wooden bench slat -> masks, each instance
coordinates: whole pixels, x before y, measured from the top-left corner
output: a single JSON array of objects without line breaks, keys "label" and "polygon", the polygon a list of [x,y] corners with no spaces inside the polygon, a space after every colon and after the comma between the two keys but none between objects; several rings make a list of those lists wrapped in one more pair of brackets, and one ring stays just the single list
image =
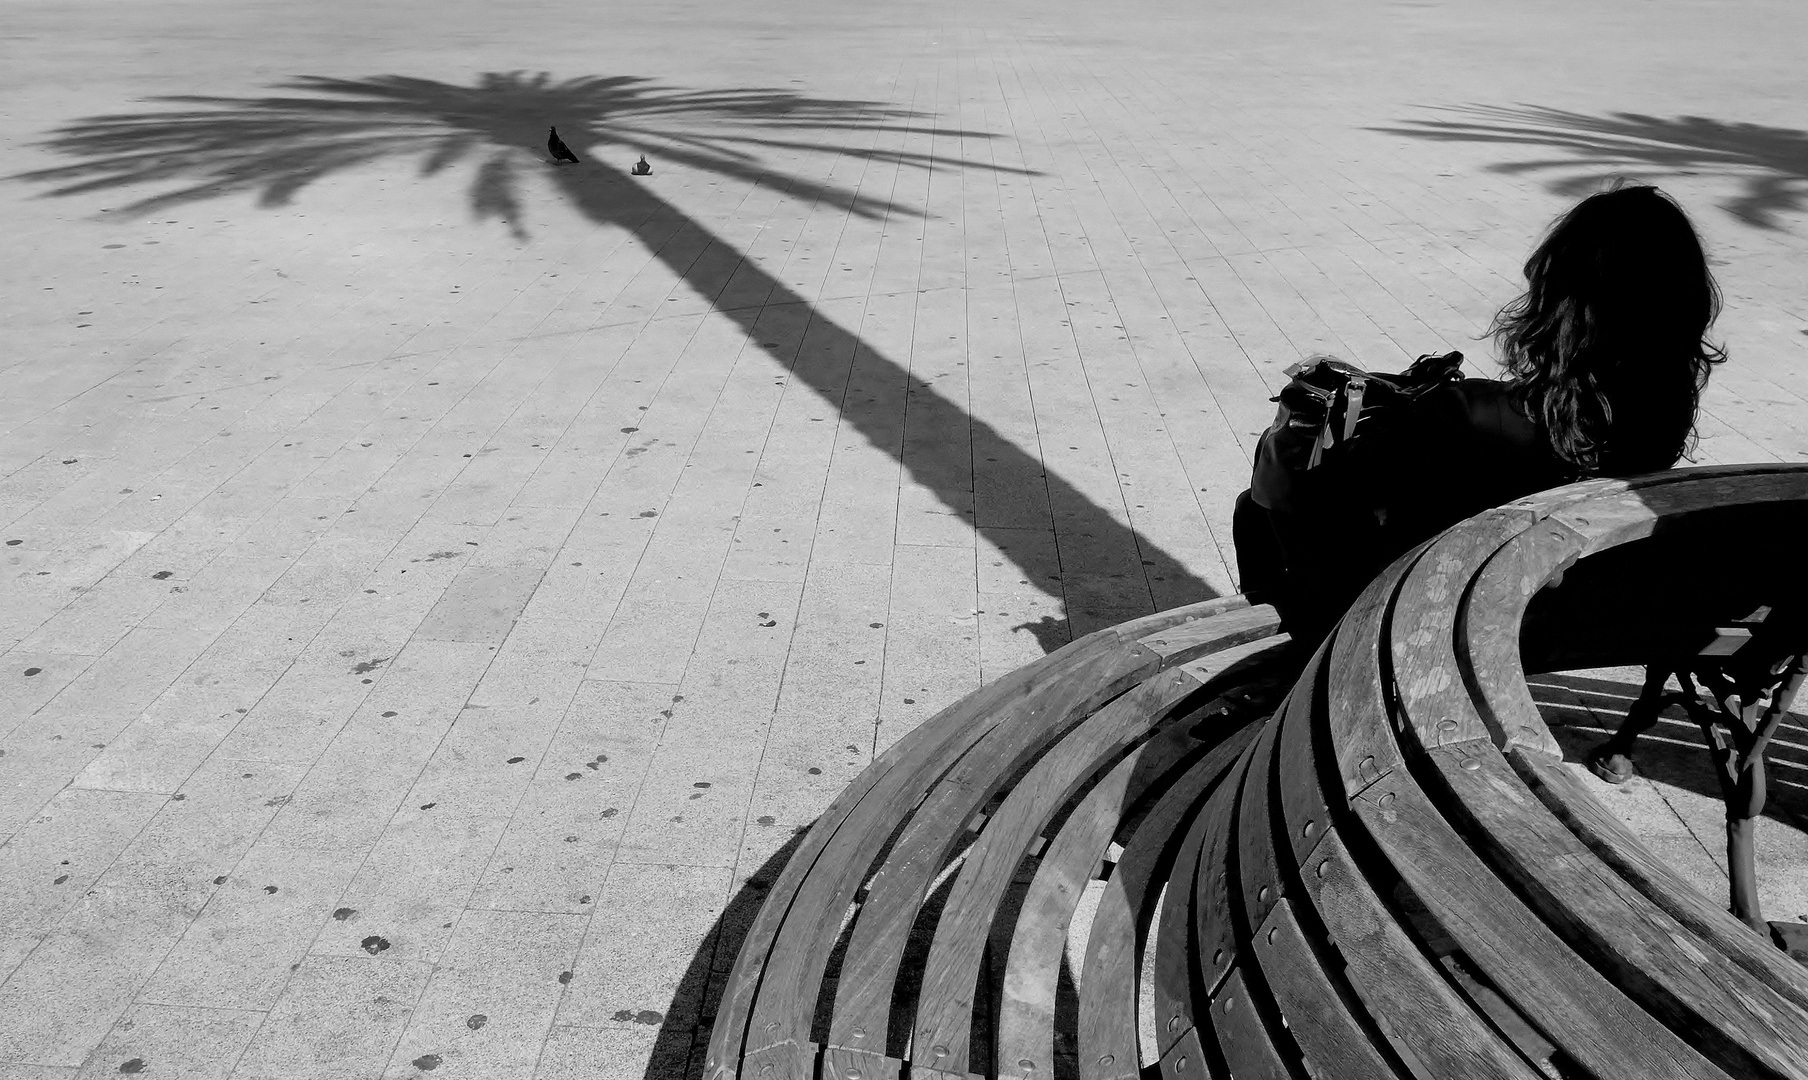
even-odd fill
[{"label": "wooden bench slat", "polygon": [[1314,1047],[1319,1063],[1335,1065],[1339,1075],[1379,1077],[1393,1075],[1356,1018],[1362,1008],[1323,970],[1294,918],[1288,901],[1289,883],[1299,881],[1292,847],[1276,839],[1276,829],[1288,829],[1278,805],[1279,792],[1276,780],[1280,754],[1286,724],[1311,724],[1312,683],[1303,678],[1281,713],[1268,724],[1253,753],[1253,761],[1245,778],[1237,815],[1239,897],[1232,898],[1240,936],[1242,978],[1253,1007],[1270,1008],[1291,1025],[1291,1035],[1274,1037],[1297,1044],[1300,1053],[1312,1059],[1306,1045]]},{"label": "wooden bench slat", "polygon": [[1242,594],[1232,594],[1139,617],[1095,632],[1101,634],[1109,634],[1126,644],[1139,642],[1143,638],[1185,624],[1219,617],[1228,613],[1254,607],[1267,607],[1267,605],[1253,605]]},{"label": "wooden bench slat", "polygon": [[1215,654],[1223,650],[1275,635],[1279,626],[1279,614],[1271,605],[1262,604],[1228,611],[1211,618],[1185,621],[1135,638],[1136,644],[1164,658],[1164,667],[1182,662],[1189,657]]},{"label": "wooden bench slat", "polygon": [[1765,986],[1794,1003],[1797,1008],[1808,1009],[1808,969],[1760,937],[1677,873],[1673,866],[1652,854],[1621,822],[1586,789],[1584,781],[1569,765],[1543,757],[1509,752],[1508,760],[1529,788],[1599,858],[1672,917]]},{"label": "wooden bench slat", "polygon": [[1456,656],[1456,630],[1462,602],[1477,568],[1511,540],[1539,524],[1521,511],[1489,511],[1436,539],[1397,585],[1398,599],[1388,622],[1394,687],[1410,724],[1403,734],[1409,748],[1420,749],[1490,737],[1490,731],[1470,702],[1470,690]]},{"label": "wooden bench slat", "polygon": [[[871,832],[873,819],[919,774],[947,767],[940,759],[962,752],[987,729],[987,712],[1026,696],[1052,673],[1097,660],[1099,656],[1120,647],[1117,637],[1100,631],[978,690],[924,723],[911,738],[892,745],[833,800],[816,821],[777,878],[748,931],[725,988],[712,1034],[705,1070],[712,1076],[734,1074],[738,1068],[758,990],[764,982],[766,964],[777,936],[806,883],[811,883],[817,860],[864,805],[866,810],[847,833]],[[819,917],[825,908],[819,900],[806,908]],[[908,757],[913,757],[915,768],[895,768]]]},{"label": "wooden bench slat", "polygon": [[[1323,721],[1334,730],[1351,722],[1349,718],[1370,715],[1387,716],[1390,689],[1383,683],[1386,620],[1398,585],[1430,545],[1429,541],[1402,556],[1366,586],[1321,648],[1319,663],[1326,664]],[[1332,756],[1342,786],[1326,791],[1334,800],[1334,810],[1346,806],[1345,792],[1354,793],[1402,765],[1400,750],[1389,740],[1371,745],[1336,736],[1323,746]]]},{"label": "wooden bench slat", "polygon": [[741,1074],[766,1080],[815,1080],[818,1046],[805,1039],[781,1041],[746,1053],[737,1064]]},{"label": "wooden bench slat", "polygon": [[1411,940],[1338,834],[1338,821],[1351,822],[1352,813],[1341,791],[1328,790],[1332,735],[1319,703],[1330,700],[1316,691],[1327,676],[1329,647],[1295,687],[1281,716],[1282,733],[1276,771],[1285,828],[1293,842],[1300,890],[1291,893],[1295,919],[1322,927],[1327,955],[1342,965],[1337,974],[1399,1057],[1414,1065],[1415,1076],[1512,1078],[1526,1080],[1539,1075],[1478,1015]]},{"label": "wooden bench slat", "polygon": [[[956,1070],[968,1069],[974,988],[982,952],[1000,903],[1031,844],[1044,832],[1053,816],[1097,770],[1098,762],[1115,755],[1165,721],[1176,705],[1201,685],[1185,671],[1171,670],[1150,677],[1081,722],[1018,780],[967,852],[933,935],[922,979],[912,1043],[945,1046],[949,1051],[938,1067]],[[866,1023],[866,1017],[843,1011],[838,1000],[834,1024]],[[846,963],[852,971],[867,972],[865,960],[850,948]]]},{"label": "wooden bench slat", "polygon": [[1276,1032],[1270,1031],[1259,1014],[1245,980],[1242,967],[1232,967],[1212,1002],[1212,1028],[1217,1036],[1219,1049],[1228,1067],[1229,1074],[1237,1080],[1295,1080],[1276,1045]]},{"label": "wooden bench slat", "polygon": [[1234,796],[1254,745],[1253,739],[1204,799],[1176,853],[1163,897],[1155,941],[1154,984],[1155,1028],[1159,1054],[1165,1058],[1175,1043],[1191,1029],[1207,1022],[1203,1005],[1210,988],[1199,986],[1200,970],[1196,962],[1200,946],[1194,915],[1211,900],[1196,895],[1203,850],[1213,829],[1223,829],[1219,821]]},{"label": "wooden bench slat", "polygon": [[1535,799],[1492,744],[1479,739],[1472,745],[1434,750],[1425,776],[1442,781],[1441,800],[1460,809],[1452,816],[1473,845],[1564,938],[1649,1013],[1696,1045],[1704,1054],[1738,1072],[1733,1064],[1743,1060],[1751,1074],[1808,1075],[1808,1018],[1767,987],[1753,984],[1739,969],[1658,908],[1606,866]]},{"label": "wooden bench slat", "polygon": [[1562,750],[1538,710],[1525,681],[1520,651],[1520,631],[1530,599],[1585,549],[1587,539],[1559,523],[1545,519],[1507,542],[1487,560],[1475,578],[1455,624],[1478,715],[1494,742],[1505,751],[1516,747],[1562,759]]},{"label": "wooden bench slat", "polygon": [[1162,1080],[1200,1080],[1207,1077],[1223,1077],[1229,1075],[1214,1067],[1203,1047],[1199,1030],[1189,1025],[1182,1037],[1164,1053],[1158,1063],[1157,1071]]},{"label": "wooden bench slat", "polygon": [[1674,522],[1698,511],[1711,510],[1734,503],[1790,502],[1808,499],[1808,474],[1787,466],[1770,464],[1721,475],[1679,470],[1654,476],[1620,494],[1588,498],[1554,510],[1548,517],[1587,538],[1589,554],[1649,536],[1659,519]]},{"label": "wooden bench slat", "polygon": [[[1122,644],[1115,635],[1101,632],[1096,640],[1082,639],[1085,648],[1062,658],[1061,664],[1038,666],[990,694],[984,688],[952,709],[925,738],[897,744],[906,751],[893,760],[876,762],[850,789],[858,794],[839,820],[825,814],[789,863],[758,917],[729,983],[717,1024],[736,1021],[730,1005],[749,1011],[745,1035],[749,1048],[803,1038],[800,1027],[809,1021],[834,938],[823,927],[837,925],[899,818],[922,802],[923,792],[994,728],[1021,724],[1023,715],[1045,709],[1074,714],[1090,708],[1091,700],[1074,695],[1075,685],[1098,687],[1094,697],[1111,696],[1155,667],[1155,658]],[[819,827],[825,833],[822,843],[811,843]],[[882,991],[889,1002],[889,982]]]},{"label": "wooden bench slat", "polygon": [[[839,877],[828,889],[814,888],[818,861],[838,835],[843,838],[829,864],[839,872],[842,864],[860,863],[861,854],[882,844],[889,834],[872,837],[875,821],[884,821],[883,813],[914,788],[920,793],[1011,707],[1022,707],[1022,700],[1052,682],[1084,679],[1081,668],[1134,651],[1134,638],[1250,606],[1242,596],[1229,596],[1165,611],[1090,634],[991,683],[942,710],[905,739],[888,748],[826,808],[771,887],[744,940],[724,990],[709,1044],[704,1070],[711,1077],[735,1074],[750,1032],[752,1017],[780,931],[794,911],[811,932],[837,902],[836,920],[852,894]],[[802,992],[794,980],[782,996],[790,1003]],[[807,883],[814,889],[798,908],[799,895]],[[759,1033],[766,1038],[787,1025]]]},{"label": "wooden bench slat", "polygon": [[1415,1075],[1423,1077],[1484,1077],[1505,1080],[1537,1080],[1542,1075],[1523,1060],[1443,977],[1408,935],[1373,887],[1334,826],[1325,830],[1301,876],[1314,916],[1327,929],[1332,947],[1344,963],[1346,980],[1399,1056],[1416,1065]]},{"label": "wooden bench slat", "polygon": [[1273,776],[1281,817],[1278,827],[1288,840],[1292,862],[1296,867],[1303,865],[1332,821],[1320,774],[1331,752],[1319,749],[1314,733],[1324,711],[1328,647],[1313,659],[1292,689],[1277,716],[1281,731]]},{"label": "wooden bench slat", "polygon": [[[1074,911],[1092,874],[1120,826],[1125,812],[1178,780],[1201,741],[1221,740],[1254,718],[1240,709],[1206,718],[1202,705],[1129,753],[1089,790],[1044,852],[1017,919],[1007,959],[997,1039],[999,1071],[1028,1059],[1046,1072],[1052,1068],[1054,1050],[1055,990]],[[1224,651],[1180,668],[1203,683],[1203,693],[1210,693],[1217,680],[1240,682],[1256,672],[1274,668],[1284,658],[1288,643],[1286,637],[1272,637]]]},{"label": "wooden bench slat", "polygon": [[[928,883],[938,874],[966,822],[1021,765],[1065,733],[1079,719],[1158,669],[1181,665],[1202,654],[1269,636],[1279,623],[1271,607],[1226,604],[1221,615],[1199,621],[1182,645],[1165,654],[1154,654],[1119,631],[1121,645],[1110,676],[1069,675],[1059,684],[1050,683],[1037,700],[1047,703],[1044,714],[1020,703],[1009,711],[1009,721],[993,723],[972,751],[937,781],[893,847],[856,922],[844,963],[863,977],[839,983],[834,1010],[837,1045],[846,1045],[856,1028],[866,1033],[861,1042],[883,1046],[889,1034],[892,992],[903,947],[927,894]],[[818,935],[801,929],[797,936],[818,946],[814,954],[797,954],[819,978],[828,954]],[[946,1061],[965,1061],[965,1036],[930,1039],[928,1045],[946,1047]],[[945,986],[926,983],[918,1002],[936,1002]],[[1153,634],[1188,624],[1186,620],[1151,621]],[[1088,696],[1062,689],[1077,682],[1095,690]],[[963,1000],[971,998],[970,991],[949,990]],[[844,891],[851,899],[852,887],[844,876]]]},{"label": "wooden bench slat", "polygon": [[1250,939],[1284,892],[1284,882],[1273,838],[1272,779],[1283,716],[1268,723],[1253,752],[1253,760],[1245,778],[1236,814],[1235,831],[1237,879],[1233,884],[1233,920],[1239,936],[1239,948]]},{"label": "wooden bench slat", "polygon": [[1703,1079],[1727,1075],[1636,1004],[1579,956],[1501,882],[1442,817],[1405,771],[1397,770],[1352,799],[1360,822],[1406,884],[1506,999],[1533,1021],[1547,1038],[1597,1077]]},{"label": "wooden bench slat", "polygon": [[[1266,738],[1271,737],[1272,723],[1268,724],[1200,812],[1203,826],[1194,865],[1186,868],[1192,875],[1192,889],[1180,892],[1182,899],[1190,895],[1192,929],[1190,943],[1201,992],[1210,997],[1236,961],[1240,930],[1233,907],[1239,884],[1233,879],[1236,836],[1236,810],[1245,782]],[[1183,868],[1177,865],[1175,885],[1170,886],[1170,894],[1185,883],[1179,877]],[[1168,916],[1168,901],[1164,901],[1164,924]]]},{"label": "wooden bench slat", "polygon": [[901,1080],[903,1063],[897,1059],[870,1052],[830,1046],[823,1046],[821,1080]]},{"label": "wooden bench slat", "polygon": [[1367,1016],[1360,1001],[1351,996],[1326,972],[1296,918],[1291,901],[1284,897],[1274,906],[1254,939],[1253,947],[1262,976],[1287,1023],[1312,1075],[1363,1080],[1391,1080],[1397,1073],[1358,1018]]},{"label": "wooden bench slat", "polygon": [[[1221,783],[1252,742],[1259,729],[1253,724],[1239,728],[1213,749],[1162,794],[1158,802],[1139,822],[1102,894],[1090,926],[1080,986],[1078,1042],[1082,1080],[1134,1080],[1139,1074],[1139,1039],[1136,1022],[1138,977],[1149,921],[1164,882],[1191,832],[1203,797]],[[1175,1015],[1157,1013],[1156,1028],[1163,1030]],[[1186,977],[1184,955],[1172,966]]]}]

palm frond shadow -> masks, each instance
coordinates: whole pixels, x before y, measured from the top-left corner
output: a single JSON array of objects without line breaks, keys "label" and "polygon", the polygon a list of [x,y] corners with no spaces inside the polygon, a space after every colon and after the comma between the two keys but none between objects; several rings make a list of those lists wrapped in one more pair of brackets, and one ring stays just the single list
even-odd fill
[{"label": "palm frond shadow", "polygon": [[1368,130],[1429,140],[1544,148],[1557,154],[1493,164],[1489,171],[1509,175],[1555,173],[1546,188],[1571,199],[1592,192],[1610,178],[1631,173],[1647,180],[1710,173],[1741,181],[1740,192],[1720,205],[1734,218],[1753,227],[1774,231],[1784,228],[1780,215],[1808,210],[1808,130],[1728,121],[1696,116],[1663,117],[1629,112],[1595,115],[1537,106],[1469,106],[1432,109],[1456,119],[1417,119]]},{"label": "palm frond shadow", "polygon": [[[632,76],[555,78],[518,72],[482,73],[468,86],[398,74],[355,79],[298,76],[264,97],[168,96],[153,99],[159,110],[86,117],[54,130],[43,145],[69,162],[12,176],[63,197],[155,185],[162,188],[115,209],[114,218],[140,216],[183,204],[250,192],[264,208],[286,205],[311,184],[348,169],[411,158],[424,178],[473,163],[467,198],[477,220],[501,220],[523,241],[524,170],[539,167],[562,198],[587,220],[627,230],[785,370],[840,410],[842,419],[974,528],[974,461],[993,462],[993,475],[1011,484],[1046,489],[1050,518],[1062,524],[1052,556],[1044,535],[1017,528],[990,529],[986,534],[1029,584],[1062,603],[1068,620],[1091,630],[1145,610],[1213,597],[1216,592],[1175,557],[1131,530],[1126,506],[1108,511],[919,375],[826,317],[803,297],[623,168],[642,149],[663,161],[753,184],[869,219],[927,216],[890,200],[767,167],[760,152],[793,151],[863,156],[921,170],[1029,171],[876,145],[885,134],[926,133],[977,141],[995,137],[986,132],[937,127],[932,115],[871,101],[811,97],[776,89],[687,90]],[[556,167],[544,152],[547,125],[556,125],[580,164]],[[737,264],[733,297],[714,269]]]},{"label": "palm frond shadow", "polygon": [[[547,74],[489,73],[471,87],[400,75],[353,79],[301,76],[280,86],[302,94],[241,98],[171,94],[148,100],[177,108],[85,118],[59,129],[41,145],[76,162],[14,175],[14,179],[50,184],[49,195],[72,195],[154,183],[177,185],[120,208],[129,216],[250,190],[265,207],[287,205],[306,186],[336,172],[384,159],[419,156],[423,176],[482,154],[472,195],[478,215],[519,201],[513,190],[520,166],[543,159],[544,129],[550,123],[562,126],[568,143],[603,157],[657,144],[663,158],[737,179],[767,183],[797,197],[824,201],[868,218],[885,213],[888,203],[840,188],[762,169],[754,149],[823,150],[821,144],[777,137],[782,132],[882,133],[922,128],[927,116],[918,112],[861,100],[812,98],[776,89],[683,90],[634,76],[586,77],[555,81]],[[833,152],[882,158],[918,168],[935,167],[929,155],[836,147]],[[938,129],[939,134],[979,138],[980,132]]]}]

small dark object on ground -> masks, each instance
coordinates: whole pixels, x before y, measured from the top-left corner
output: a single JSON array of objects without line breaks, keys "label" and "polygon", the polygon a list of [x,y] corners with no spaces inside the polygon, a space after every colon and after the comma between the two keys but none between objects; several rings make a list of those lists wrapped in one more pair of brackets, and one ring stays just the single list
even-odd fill
[{"label": "small dark object on ground", "polygon": [[556,161],[563,162],[578,163],[579,159],[560,138],[556,131],[556,127],[549,127],[549,135],[547,143],[548,151]]},{"label": "small dark object on ground", "polygon": [[635,165],[631,169],[632,175],[650,175],[652,170],[650,165],[643,154]]}]

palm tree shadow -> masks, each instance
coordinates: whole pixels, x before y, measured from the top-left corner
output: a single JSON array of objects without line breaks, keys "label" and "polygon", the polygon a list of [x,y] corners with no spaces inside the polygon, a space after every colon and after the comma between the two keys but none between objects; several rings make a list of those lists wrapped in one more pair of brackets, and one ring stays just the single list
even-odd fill
[{"label": "palm tree shadow", "polygon": [[[468,199],[477,219],[502,221],[523,241],[522,182],[527,168],[545,169],[564,200],[591,221],[627,230],[790,373],[839,409],[844,420],[972,527],[975,460],[996,461],[994,474],[1016,484],[1045,488],[1051,520],[1061,522],[1054,555],[1027,530],[999,529],[988,534],[1026,581],[1062,603],[1074,636],[1151,609],[1211,598],[1216,592],[1176,558],[1131,529],[1125,512],[1110,513],[918,375],[839,325],[705,226],[617,167],[597,167],[605,155],[625,165],[639,149],[656,148],[660,160],[767,187],[869,219],[922,213],[833,184],[780,173],[761,164],[761,151],[797,151],[860,155],[918,169],[1000,167],[900,150],[823,145],[824,137],[932,130],[938,135],[985,140],[989,133],[935,127],[927,114],[868,101],[814,98],[774,89],[685,90],[630,76],[568,78],[510,72],[481,74],[472,87],[396,74],[359,79],[300,77],[276,88],[290,93],[264,97],[173,96],[151,99],[177,108],[83,118],[54,131],[44,146],[75,161],[12,177],[49,186],[46,195],[69,196],[154,183],[165,189],[119,208],[127,218],[238,193],[254,193],[262,207],[284,206],[310,184],[342,171],[395,158],[417,157],[421,175],[432,176],[459,162],[475,166]],[[543,149],[547,125],[554,124],[581,161],[555,168]]]},{"label": "palm tree shadow", "polygon": [[1624,111],[1599,116],[1536,106],[1470,106],[1436,109],[1457,119],[1413,120],[1368,130],[1438,141],[1549,148],[1560,156],[1496,163],[1489,170],[1507,176],[1549,171],[1560,174],[1546,184],[1551,192],[1573,199],[1593,191],[1609,178],[1633,172],[1647,179],[1713,173],[1742,180],[1742,190],[1720,206],[1743,223],[1772,232],[1784,228],[1779,215],[1808,209],[1808,130],[1730,122],[1697,116],[1661,117]]}]

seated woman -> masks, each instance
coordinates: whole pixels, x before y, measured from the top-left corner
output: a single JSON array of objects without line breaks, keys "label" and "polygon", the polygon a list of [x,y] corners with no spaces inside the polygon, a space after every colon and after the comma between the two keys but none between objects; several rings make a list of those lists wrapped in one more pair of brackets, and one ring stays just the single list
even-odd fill
[{"label": "seated woman", "polygon": [[1475,513],[1550,487],[1596,476],[1627,476],[1672,467],[1691,446],[1698,406],[1712,367],[1725,356],[1703,336],[1719,314],[1720,296],[1697,235],[1681,207],[1653,186],[1620,186],[1587,197],[1558,220],[1524,266],[1528,289],[1499,312],[1490,331],[1500,346],[1506,379],[1465,379],[1426,393],[1364,447],[1351,465],[1363,506],[1380,524],[1355,545],[1336,521],[1269,514],[1240,499],[1237,546],[1245,593],[1276,604],[1296,641],[1314,647],[1373,575],[1406,550]]}]

